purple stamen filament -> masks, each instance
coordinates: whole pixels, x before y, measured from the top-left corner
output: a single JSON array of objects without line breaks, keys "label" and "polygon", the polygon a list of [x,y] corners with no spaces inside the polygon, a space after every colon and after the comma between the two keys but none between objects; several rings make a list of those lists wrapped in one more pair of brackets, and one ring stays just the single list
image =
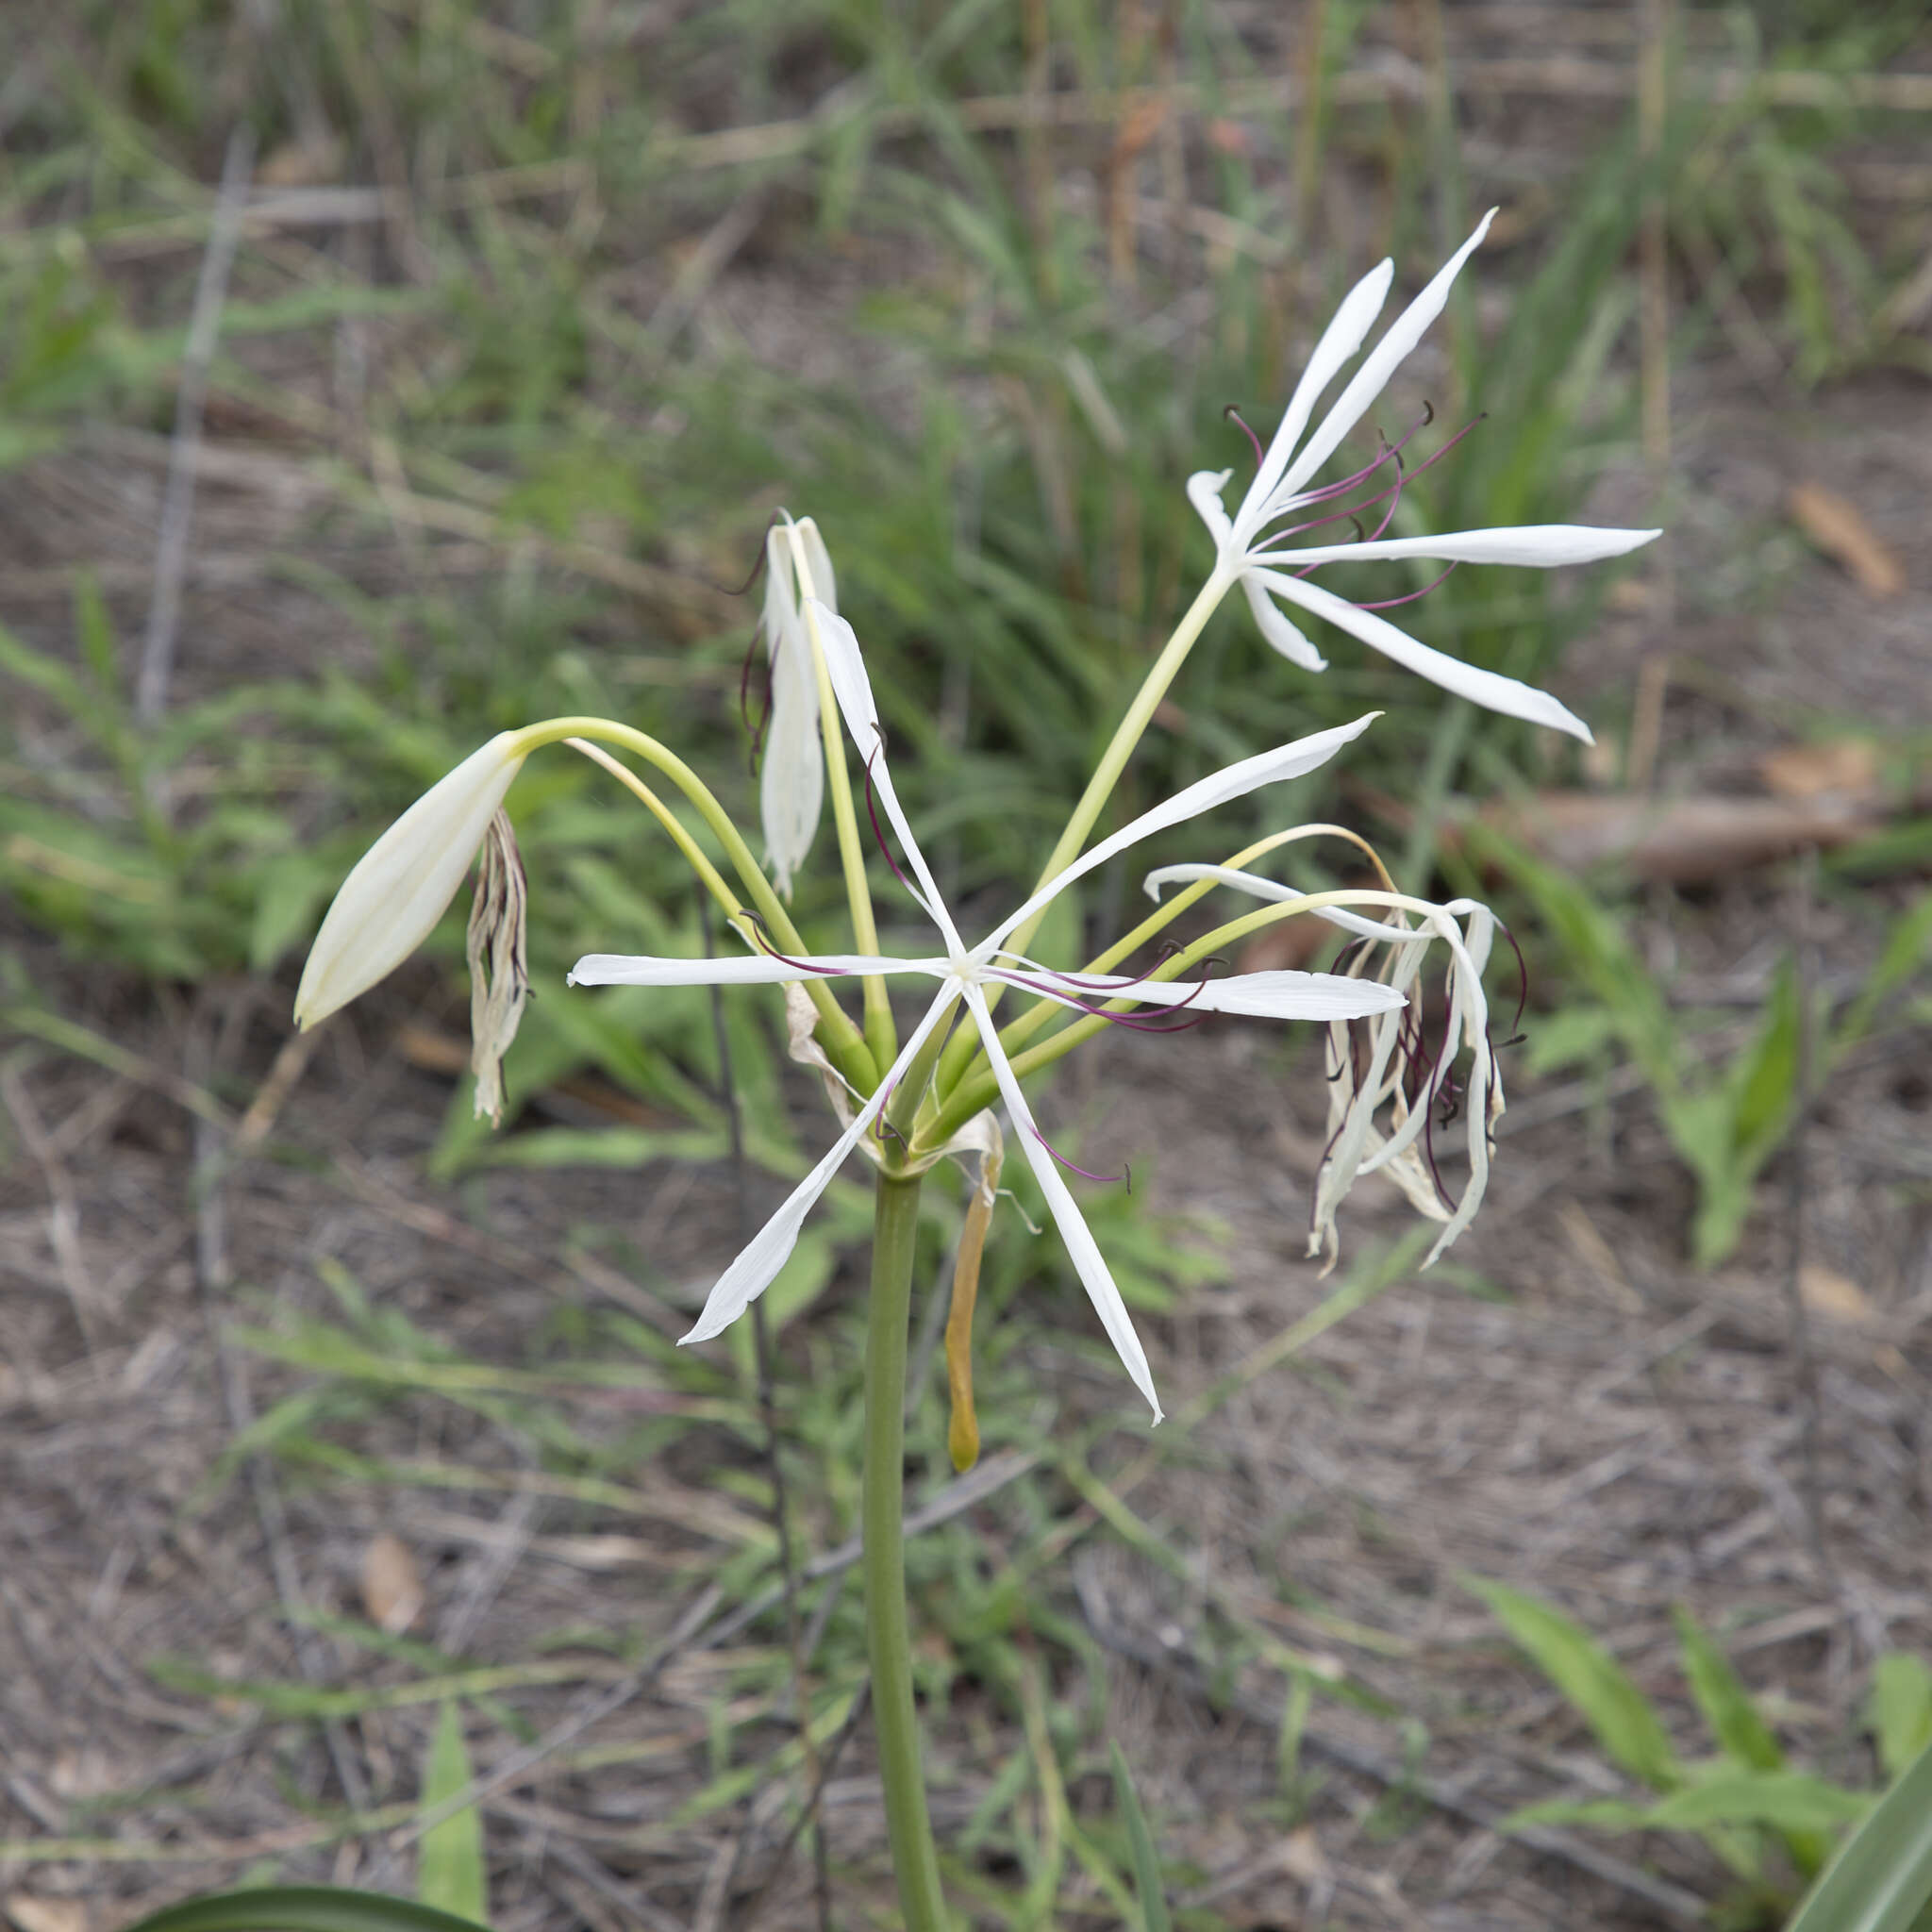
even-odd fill
[{"label": "purple stamen filament", "polygon": [[[1137,1031],[1159,1034],[1190,1030],[1208,1016],[1204,1013],[1186,1020],[1148,1020],[1108,1010],[1106,1006],[1094,1004],[1065,990],[1074,982],[1049,983],[1062,977],[1054,974],[1044,980],[1006,970],[995,969],[999,979],[1044,997],[1060,1000],[1083,1014]],[[1169,1014],[1182,1013],[1206,989],[1206,979],[1193,986],[1187,997],[1166,1009]],[[1109,989],[1109,996],[1133,997],[1125,989],[1140,982],[1126,981],[1117,995]]]},{"label": "purple stamen filament", "polygon": [[1254,450],[1257,468],[1265,461],[1263,448],[1256,433],[1241,415],[1236,406],[1230,404],[1224,408],[1224,417],[1236,423],[1246,435]]},{"label": "purple stamen filament", "polygon": [[772,944],[765,931],[763,918],[753,909],[741,908],[739,915],[750,924],[758,945],[766,955],[802,973],[823,977],[846,976],[844,969],[822,965],[812,961],[795,958],[780,952]]},{"label": "purple stamen filament", "polygon": [[1395,598],[1356,604],[1355,608],[1366,611],[1380,610],[1397,607],[1424,597],[1442,583],[1458,565],[1453,560],[1440,575],[1427,585],[1417,591]]},{"label": "purple stamen filament", "polygon": [[874,729],[877,735],[877,741],[865,762],[865,794],[868,815],[879,848],[894,876],[916,898],[923,899],[893,858],[883,830],[876,808],[872,773],[873,760],[882,754],[884,742],[883,733],[874,720]]},{"label": "purple stamen filament", "polygon": [[1131,1168],[1129,1163],[1119,1175],[1106,1175],[1082,1169],[1057,1150],[1035,1124],[1031,1129],[1035,1138],[1056,1161],[1073,1173],[1092,1181],[1108,1184],[1125,1181],[1131,1192]]}]

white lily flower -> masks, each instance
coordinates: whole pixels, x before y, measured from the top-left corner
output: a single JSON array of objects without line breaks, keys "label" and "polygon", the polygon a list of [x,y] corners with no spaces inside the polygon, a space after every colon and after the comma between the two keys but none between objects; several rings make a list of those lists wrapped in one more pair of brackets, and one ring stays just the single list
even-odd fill
[{"label": "white lily flower", "polygon": [[[1419,1213],[1445,1224],[1424,1265],[1430,1265],[1471,1224],[1486,1191],[1495,1121],[1505,1109],[1502,1083],[1490,1036],[1483,975],[1497,923],[1488,908],[1471,899],[1436,904],[1367,889],[1348,895],[1353,904],[1387,910],[1395,923],[1384,923],[1337,905],[1311,907],[1311,912],[1369,942],[1387,946],[1381,984],[1407,996],[1432,944],[1441,941],[1449,954],[1448,1008],[1439,1038],[1429,1039],[1420,1008],[1394,1008],[1370,1019],[1366,1058],[1359,1055],[1346,1021],[1331,1023],[1327,1055],[1330,1138],[1317,1175],[1307,1253],[1339,1257],[1336,1210],[1359,1175],[1386,1170]],[[1307,896],[1295,889],[1241,870],[1185,863],[1149,873],[1144,887],[1157,902],[1166,885],[1210,880],[1276,904]],[[1451,1199],[1434,1152],[1435,1128],[1459,1117],[1464,1121],[1469,1176],[1458,1196]],[[1465,1094],[1455,1077],[1455,1065],[1466,1046],[1471,1057]],[[1386,1105],[1391,1130],[1385,1136],[1374,1120]]]},{"label": "white lily flower", "polygon": [[[1486,234],[1496,211],[1491,208],[1467,242],[1385,332],[1313,431],[1305,436],[1318,400],[1362,344],[1386,302],[1394,269],[1387,258],[1353,288],[1320,339],[1237,513],[1230,519],[1220,495],[1234,472],[1198,472],[1187,481],[1188,496],[1218,544],[1217,575],[1240,583],[1267,642],[1304,670],[1323,672],[1325,660],[1281,608],[1284,600],[1324,619],[1425,678],[1487,708],[1592,740],[1588,726],[1552,695],[1431,649],[1365,606],[1357,606],[1309,581],[1307,573],[1330,562],[1418,558],[1547,568],[1615,558],[1654,540],[1660,531],[1570,525],[1516,526],[1398,539],[1384,538],[1403,484],[1399,456],[1387,482],[1372,482],[1392,452],[1341,482],[1310,489],[1311,480],[1370,408],[1444,306],[1456,276]],[[1294,545],[1288,541],[1321,526],[1333,527],[1380,507],[1380,526],[1363,541]]]},{"label": "white lily flower", "polygon": [[803,617],[803,600],[809,595],[836,611],[836,582],[828,553],[812,518],[774,525],[767,534],[766,591],[761,628],[770,666],[771,702],[760,771],[760,808],[768,858],[778,891],[789,899],[792,875],[808,856],[821,815],[824,784],[818,689],[811,643]]},{"label": "white lily flower", "polygon": [[1399,990],[1357,978],[1284,971],[1235,974],[1220,980],[1159,981],[1118,975],[1051,974],[1005,949],[1009,937],[1066,887],[1141,840],[1258,788],[1312,771],[1365,728],[1374,715],[1242,761],[1203,779],[1093,846],[972,947],[959,935],[897,800],[862,659],[851,626],[825,608],[813,610],[837,701],[906,858],[906,885],[938,930],[944,951],[919,958],[847,955],[690,959],[592,955],[576,962],[571,983],[658,985],[781,983],[808,975],[918,975],[940,982],[935,995],[874,1093],[857,1108],[842,1135],[720,1278],[685,1342],[700,1341],[722,1332],[770,1284],[791,1251],[808,1212],[882,1111],[924,1044],[961,1004],[976,1030],[1003,1099],[1091,1301],[1132,1379],[1161,1418],[1148,1365],[1121,1294],[1031,1113],[986,1004],[985,984],[1005,982],[1086,1011],[1119,996],[1159,1007],[1331,1022],[1393,1011],[1405,1003]]},{"label": "white lily flower", "polygon": [[383,979],[427,938],[454,896],[524,759],[515,733],[501,733],[458,765],[404,812],[355,866],[331,904],[305,966],[293,1010],[298,1029],[313,1025]]}]

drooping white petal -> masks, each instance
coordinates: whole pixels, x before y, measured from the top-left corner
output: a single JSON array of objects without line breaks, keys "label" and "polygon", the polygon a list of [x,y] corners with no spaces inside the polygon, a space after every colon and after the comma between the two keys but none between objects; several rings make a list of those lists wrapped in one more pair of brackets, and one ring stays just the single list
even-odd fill
[{"label": "drooping white petal", "polygon": [[1227,767],[1191,785],[1096,844],[1037,891],[981,943],[978,954],[985,958],[1068,885],[1141,840],[1266,785],[1297,777],[1319,767],[1381,714],[1370,713],[1352,723],[1312,735]]},{"label": "drooping white petal", "polygon": [[1326,670],[1326,660],[1276,605],[1257,574],[1251,571],[1242,573],[1241,583],[1251,609],[1265,639],[1276,651],[1303,669],[1317,673]]},{"label": "drooping white petal", "polygon": [[860,1107],[845,1131],[730,1265],[710,1292],[694,1326],[680,1340],[681,1345],[710,1340],[736,1320],[773,1281],[794,1248],[806,1216],[883,1108],[918,1051],[949,1010],[956,988],[946,985],[940,991],[875,1091]]},{"label": "drooping white petal", "polygon": [[1485,237],[1496,212],[1492,208],[1453,257],[1388,329],[1265,499],[1256,498],[1257,508],[1281,504],[1303,489],[1367,410],[1444,307],[1449,291],[1468,257]]},{"label": "drooping white petal", "polygon": [[1393,275],[1393,261],[1386,258],[1359,281],[1343,301],[1314,349],[1242,504],[1241,525],[1252,529],[1251,517],[1274,496],[1318,400],[1343,365],[1355,356],[1386,302]]},{"label": "drooping white petal", "polygon": [[816,622],[817,635],[826,659],[833,689],[851,739],[867,765],[872,785],[885,809],[917,884],[914,894],[941,930],[950,950],[965,950],[897,797],[892,784],[876,708],[855,631],[847,622],[828,608],[808,599],[808,620]]},{"label": "drooping white petal", "polygon": [[1299,570],[1331,562],[1411,558],[1531,567],[1551,567],[1585,563],[1623,555],[1655,540],[1661,531],[1557,525],[1496,528],[1339,544],[1254,551],[1249,559],[1255,563],[1288,565]]},{"label": "drooping white petal", "polygon": [[1123,1298],[1075,1202],[1042,1141],[978,986],[967,986],[963,995],[1020,1141],[1094,1309],[1134,1383],[1149,1402],[1157,1424],[1163,1418],[1148,1363]]},{"label": "drooping white petal", "polygon": [[569,985],[633,985],[666,986],[785,983],[815,976],[878,976],[910,972],[942,977],[950,968],[944,958],[924,959],[858,955],[810,955],[792,959],[762,954],[740,957],[689,958],[647,956],[587,955],[578,960],[566,978]]},{"label": "drooping white petal", "polygon": [[[1143,890],[1158,904],[1166,886],[1211,880],[1266,901],[1281,903],[1308,896],[1302,890],[1258,874],[1224,866],[1191,862],[1169,865],[1152,871],[1143,878]],[[1401,940],[1414,937],[1411,929],[1378,923],[1340,906],[1309,907],[1307,911],[1358,936],[1377,940]]]},{"label": "drooping white petal", "polygon": [[1277,571],[1257,572],[1271,590],[1341,627],[1413,672],[1486,708],[1567,732],[1588,743],[1594,742],[1588,725],[1553,696],[1516,680],[1444,655],[1420,642],[1374,612],[1364,610],[1313,583]]},{"label": "drooping white petal", "polygon": [[502,732],[444,775],[385,831],[351,872],[328,909],[304,968],[293,1012],[298,1028],[314,1024],[384,978],[428,936],[456,892],[524,758],[510,750],[517,735]]},{"label": "drooping white petal", "polygon": [[1231,470],[1224,469],[1219,472],[1197,471],[1187,479],[1186,490],[1189,499],[1216,542],[1218,555],[1224,555],[1232,547],[1233,528],[1220,493],[1233,474]]},{"label": "drooping white petal", "polygon": [[1287,1020],[1330,1021],[1364,1017],[1401,1006],[1406,1001],[1377,982],[1340,975],[1291,970],[1270,970],[1205,980],[1179,979],[1165,981],[1113,974],[1042,974],[1039,971],[998,974],[1020,989],[1086,1010],[1118,997],[1193,1012],[1215,1012]]}]

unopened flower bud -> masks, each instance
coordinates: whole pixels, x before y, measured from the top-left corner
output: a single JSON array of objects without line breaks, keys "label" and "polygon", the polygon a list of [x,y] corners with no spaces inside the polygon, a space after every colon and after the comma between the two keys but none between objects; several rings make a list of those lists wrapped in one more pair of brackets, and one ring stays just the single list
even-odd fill
[{"label": "unopened flower bud", "polygon": [[469,757],[416,801],[376,841],[346,878],[325,916],[304,970],[293,1011],[298,1028],[313,1025],[383,979],[428,936],[453,897],[523,761],[514,734],[502,733]]}]

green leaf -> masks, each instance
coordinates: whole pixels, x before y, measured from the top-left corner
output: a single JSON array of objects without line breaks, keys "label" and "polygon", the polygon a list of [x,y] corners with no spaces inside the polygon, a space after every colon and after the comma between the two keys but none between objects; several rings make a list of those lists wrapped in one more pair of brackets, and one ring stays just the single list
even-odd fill
[{"label": "green leaf", "polygon": [[1841,1849],[1789,1925],[1786,1932],[1908,1932],[1932,1897],[1932,1746],[1928,1746],[1899,1778]]},{"label": "green leaf", "polygon": [[408,1899],[335,1887],[266,1887],[204,1896],[175,1904],[140,1921],[127,1932],[475,1932],[475,1923]]},{"label": "green leaf", "polygon": [[1888,1777],[1899,1775],[1917,1755],[1932,1745],[1932,1673],[1917,1656],[1892,1652],[1880,1657],[1874,1666],[1867,1708],[1867,1722],[1874,1737],[1881,1764]]},{"label": "green leaf", "polygon": [[1766,1772],[1783,1768],[1783,1753],[1722,1650],[1684,1607],[1677,1606],[1673,1612],[1678,1634],[1684,1667],[1690,1690],[1723,1750],[1740,1766]]},{"label": "green leaf", "polygon": [[1666,1797],[1648,1810],[1644,1822],[1648,1827],[1701,1829],[1721,1824],[1758,1824],[1783,1832],[1829,1831],[1858,1821],[1870,1810],[1873,1801],[1869,1794],[1850,1791],[1807,1774],[1783,1771],[1725,1773]]},{"label": "green leaf", "polygon": [[[486,1869],[481,1818],[474,1804],[462,1807],[424,1831],[419,1850],[418,1894],[424,1904],[479,1924],[486,1923]],[[471,1783],[472,1774],[458,1703],[452,1698],[442,1704],[426,1759],[423,1784],[425,1811],[433,1811]]]},{"label": "green leaf", "polygon": [[1587,1720],[1607,1756],[1622,1768],[1653,1789],[1668,1791],[1680,1785],[1684,1776],[1656,1711],[1629,1677],[1588,1632],[1553,1607],[1491,1580],[1464,1574],[1462,1584],[1483,1599],[1521,1646]]},{"label": "green leaf", "polygon": [[1110,1743],[1110,1757],[1119,1805],[1126,1825],[1134,1865],[1136,1890],[1141,1909],[1141,1932],[1171,1932],[1172,1922],[1160,1877],[1158,1853],[1124,1754],[1117,1741]]}]

